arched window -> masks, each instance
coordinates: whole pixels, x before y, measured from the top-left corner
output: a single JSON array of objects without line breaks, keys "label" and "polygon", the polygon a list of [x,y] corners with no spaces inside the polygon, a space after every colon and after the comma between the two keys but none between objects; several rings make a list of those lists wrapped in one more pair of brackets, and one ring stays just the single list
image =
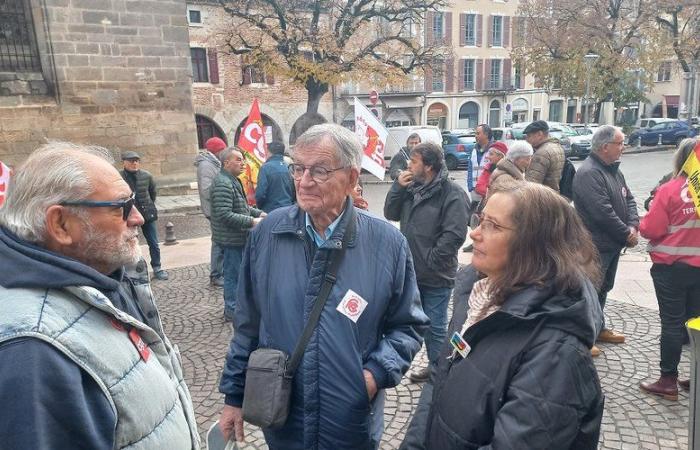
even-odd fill
[{"label": "arched window", "polygon": [[441,103],[433,103],[429,108],[427,114],[427,124],[436,126],[442,130],[447,129],[448,120],[447,119],[447,106]]},{"label": "arched window", "polygon": [[208,118],[202,115],[197,114],[195,115],[196,121],[198,143],[198,148],[203,149],[207,140],[212,137],[218,137],[227,142],[225,134],[217,124]]},{"label": "arched window", "polygon": [[489,116],[489,126],[493,128],[494,127],[501,127],[501,105],[498,100],[494,100],[490,103]]},{"label": "arched window", "polygon": [[479,107],[477,103],[470,101],[464,104],[460,107],[459,114],[458,128],[464,129],[465,128],[471,128],[475,129],[478,125],[479,115]]}]

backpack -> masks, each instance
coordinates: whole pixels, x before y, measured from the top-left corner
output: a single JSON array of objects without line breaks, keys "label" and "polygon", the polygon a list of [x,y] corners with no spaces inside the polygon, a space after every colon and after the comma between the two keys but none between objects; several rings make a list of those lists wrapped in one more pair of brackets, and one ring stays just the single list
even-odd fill
[{"label": "backpack", "polygon": [[573,182],[576,170],[572,162],[569,158],[565,158],[564,164],[560,181],[559,186],[560,190],[560,194],[564,196],[569,200],[573,200]]}]

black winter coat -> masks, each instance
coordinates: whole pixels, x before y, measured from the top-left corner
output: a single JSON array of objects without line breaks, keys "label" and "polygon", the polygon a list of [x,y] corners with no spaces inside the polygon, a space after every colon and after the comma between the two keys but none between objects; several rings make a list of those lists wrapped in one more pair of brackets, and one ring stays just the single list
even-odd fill
[{"label": "black winter coat", "polygon": [[[573,296],[554,295],[551,288],[528,288],[508,298],[501,309],[469,328],[463,336],[472,349],[464,360],[458,355],[451,360],[452,348],[448,342],[444,347],[433,375],[434,392],[426,432],[426,448],[443,450],[456,449],[597,449],[603,410],[603,398],[597,374],[589,350],[602,325],[602,314],[594,287],[586,282],[582,294]],[[459,332],[467,316],[467,300],[458,299],[456,303],[447,341],[455,330]],[[462,289],[455,289],[455,294],[468,297],[477,278],[474,270],[470,269],[469,278]]]},{"label": "black winter coat", "polygon": [[619,169],[619,162],[608,165],[604,164],[596,154],[591,153],[577,171],[573,183],[573,196],[574,204],[581,218],[591,234],[595,244],[600,252],[607,252],[620,251],[626,244],[630,226],[638,228],[639,220],[636,203],[622,173]]},{"label": "black winter coat", "polygon": [[135,194],[135,205],[138,211],[143,216],[146,223],[158,220],[157,211],[155,203],[156,199],[156,184],[151,174],[144,170],[139,169],[137,172],[131,172],[124,170],[120,171],[121,176],[127,183]]},{"label": "black winter coat", "polygon": [[418,285],[433,287],[453,287],[458,264],[457,253],[466,239],[468,220],[469,203],[467,194],[460,186],[448,179],[446,167],[442,169],[430,185],[426,187],[422,195],[414,195],[415,185],[404,188],[395,180],[386,198],[384,208],[384,215],[388,220],[399,221],[401,231],[407,239],[413,257]]}]

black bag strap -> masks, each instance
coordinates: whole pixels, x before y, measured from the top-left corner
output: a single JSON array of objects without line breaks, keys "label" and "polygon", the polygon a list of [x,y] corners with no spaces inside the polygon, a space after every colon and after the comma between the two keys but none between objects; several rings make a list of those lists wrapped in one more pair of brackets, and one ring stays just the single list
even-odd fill
[{"label": "black bag strap", "polygon": [[290,359],[288,361],[285,372],[285,377],[289,378],[293,377],[300,363],[309,340],[319,320],[327,299],[336,280],[337,271],[351,236],[355,234],[356,225],[355,227],[356,216],[353,208],[348,211],[350,215],[349,222],[342,241],[342,247],[338,250],[331,251],[330,260],[324,275],[324,280],[309,317],[309,319]]}]

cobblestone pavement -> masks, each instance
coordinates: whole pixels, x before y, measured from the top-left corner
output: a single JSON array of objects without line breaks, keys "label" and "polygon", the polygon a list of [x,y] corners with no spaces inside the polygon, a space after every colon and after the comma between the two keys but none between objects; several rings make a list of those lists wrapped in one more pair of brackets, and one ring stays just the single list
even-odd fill
[{"label": "cobblestone pavement", "polygon": [[[660,327],[657,314],[651,310],[610,300],[606,309],[608,326],[627,334],[627,343],[622,345],[601,344],[602,355],[595,361],[606,398],[600,442],[600,449],[681,449],[688,447],[688,398],[686,393],[681,393],[679,402],[671,402],[643,395],[638,388],[639,381],[658,374],[658,340]],[[217,418],[223,404],[222,395],[218,393],[219,378],[232,331],[231,327],[222,320],[222,291],[208,285],[208,264],[170,270],[170,281],[154,282],[153,286],[169,338],[180,347],[186,376],[192,395],[200,432],[203,438],[206,431]],[[399,446],[419,397],[421,385],[410,384],[406,377],[398,387],[388,390],[385,412],[385,431],[381,449],[395,449]],[[266,449],[261,431],[247,425],[245,445],[241,449]],[[688,376],[689,356],[686,349],[680,367],[681,376]],[[425,366],[424,352],[420,352],[413,365]]]}]

